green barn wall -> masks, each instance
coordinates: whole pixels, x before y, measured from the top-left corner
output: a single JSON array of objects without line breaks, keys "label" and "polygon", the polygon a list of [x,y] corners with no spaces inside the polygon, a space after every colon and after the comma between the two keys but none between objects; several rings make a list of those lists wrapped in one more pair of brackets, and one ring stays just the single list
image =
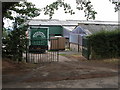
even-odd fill
[{"label": "green barn wall", "polygon": [[53,36],[63,36],[63,27],[58,25],[51,25],[53,26],[49,25],[42,25],[39,27],[48,27],[49,29],[49,33],[50,37]]}]

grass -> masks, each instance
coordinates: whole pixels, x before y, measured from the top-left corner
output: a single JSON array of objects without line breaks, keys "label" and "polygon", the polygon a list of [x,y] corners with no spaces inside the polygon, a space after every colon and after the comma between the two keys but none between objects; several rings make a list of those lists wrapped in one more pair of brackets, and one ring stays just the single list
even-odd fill
[{"label": "grass", "polygon": [[118,65],[118,62],[120,59],[114,58],[110,58],[112,59],[107,59],[95,60],[84,60],[87,62],[93,63],[91,62],[98,63],[104,63],[109,64]]},{"label": "grass", "polygon": [[85,59],[82,55],[78,54],[66,55],[68,54],[58,54],[62,56],[72,57],[79,60],[87,62],[92,62],[90,63],[95,62],[93,63],[97,62],[95,63],[100,63],[113,64],[118,64],[118,62],[120,59],[118,58],[112,58],[108,59],[94,60],[89,60]]},{"label": "grass", "polygon": [[68,56],[65,54],[58,54],[62,56]]},{"label": "grass", "polygon": [[118,64],[119,59],[113,58],[111,59],[106,59],[102,61],[108,63]]}]

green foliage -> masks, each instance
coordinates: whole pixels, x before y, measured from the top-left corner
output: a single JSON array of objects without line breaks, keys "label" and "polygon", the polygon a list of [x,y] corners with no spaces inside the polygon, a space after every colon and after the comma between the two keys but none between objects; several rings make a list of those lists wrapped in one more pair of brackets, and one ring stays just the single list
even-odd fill
[{"label": "green foliage", "polygon": [[[35,5],[29,2],[24,1],[24,2],[17,3],[10,7],[9,9],[4,15],[5,18],[8,18],[12,20],[15,20],[16,16],[18,16],[18,14],[20,18],[23,19],[30,19],[34,17],[41,15],[40,14],[41,9],[36,8]],[[14,12],[14,16],[13,14]]]},{"label": "green foliage", "polygon": [[10,32],[12,33],[8,34],[8,37],[4,39],[3,40],[3,46],[5,46],[3,49],[3,55],[6,56],[11,56],[12,58],[13,59],[19,61],[23,60],[22,59],[22,54],[25,50],[26,49],[26,45],[27,39],[25,34],[27,30],[28,27],[26,26],[21,26],[23,27],[15,28],[17,29]]},{"label": "green foliage", "polygon": [[[57,11],[59,7],[63,7],[65,12],[66,13],[70,13],[72,15],[76,13],[72,10],[70,5],[64,2],[64,0],[56,0],[58,1],[51,3],[53,4],[48,5],[44,8],[44,12],[46,12],[43,14],[48,15],[50,16],[50,20],[51,19],[55,11],[56,9]],[[75,2],[78,3],[76,4],[81,6],[79,8],[77,5],[77,9],[80,10],[84,10],[85,16],[87,19],[87,20],[90,19],[95,19],[95,14],[96,14],[98,13],[94,10],[93,9],[93,4],[92,6],[90,1],[82,0],[80,1]]]},{"label": "green foliage", "polygon": [[92,19],[94,20],[95,19],[95,15],[98,13],[94,10],[92,3],[91,5],[91,1],[87,0],[76,0],[77,5],[77,9],[80,10],[84,10],[85,16],[87,20]]},{"label": "green foliage", "polygon": [[2,38],[7,38],[8,34],[7,30],[5,29],[7,28],[3,28],[2,33],[3,31],[2,36]]},{"label": "green foliage", "polygon": [[[18,3],[11,7],[10,8],[4,16],[4,18],[9,18],[9,19],[14,21],[13,24],[13,31],[10,32],[12,33],[7,34],[6,38],[4,38],[3,39],[3,48],[2,51],[3,49],[2,53],[3,51],[3,56],[8,56],[13,57],[11,58],[18,61],[22,61],[22,55],[25,51],[26,49],[26,45],[27,41],[26,32],[28,29],[28,19],[30,19],[39,15],[40,13],[40,9],[37,9],[34,4],[30,3],[25,1],[26,2],[22,2]],[[5,37],[6,33],[5,35],[5,30],[3,31],[4,37]],[[14,14],[14,15],[11,14],[15,13]]]},{"label": "green foliage", "polygon": [[120,37],[120,31],[118,30],[114,30],[116,31],[104,31],[94,34],[90,36],[89,37],[90,44],[91,50],[91,58],[94,59],[109,58],[120,57],[120,41],[119,43]]},{"label": "green foliage", "polygon": [[111,3],[115,5],[114,10],[115,8],[115,12],[116,12],[120,10],[120,1],[118,0],[110,0],[108,1],[113,2]]},{"label": "green foliage", "polygon": [[47,5],[44,9],[45,14],[44,12],[45,15],[49,15],[50,19],[51,19],[56,9],[57,11],[59,8],[60,7],[64,7],[65,14],[66,13],[70,13],[71,15],[76,13],[72,10],[70,5],[61,0],[56,0],[58,1],[51,3],[53,4]]}]

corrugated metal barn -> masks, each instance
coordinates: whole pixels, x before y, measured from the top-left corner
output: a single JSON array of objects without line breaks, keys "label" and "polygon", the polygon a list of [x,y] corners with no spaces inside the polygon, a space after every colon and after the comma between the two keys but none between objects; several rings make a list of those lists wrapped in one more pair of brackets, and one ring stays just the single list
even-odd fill
[{"label": "corrugated metal barn", "polygon": [[50,36],[58,36],[69,37],[69,32],[73,30],[75,26],[77,26],[79,22],[80,21],[74,20],[76,21],[68,21],[70,20],[66,21],[53,20],[49,20],[43,19],[44,20],[39,19],[41,20],[37,19],[39,20],[34,19],[36,20],[31,20],[29,23],[29,25],[33,27],[33,26],[38,28],[39,27],[48,27],[49,28]]},{"label": "corrugated metal barn", "polygon": [[35,27],[48,27],[49,29],[49,33],[50,37],[58,36],[65,37],[66,39],[66,43],[67,47],[70,46],[72,50],[74,50],[79,51],[77,47],[78,47],[78,43],[81,47],[82,43],[79,42],[82,42],[82,36],[84,35],[88,35],[98,32],[102,30],[113,30],[118,29],[118,22],[116,21],[92,21],[76,20],[64,20],[66,21],[62,20],[64,21],[57,20],[53,20],[43,19],[44,20],[39,19],[35,20],[37,19],[33,20],[32,19],[29,23],[30,26]]},{"label": "corrugated metal barn", "polygon": [[82,22],[78,23],[78,27],[77,25],[76,28],[71,32],[69,38],[70,36],[69,40],[70,44],[70,48],[73,50],[77,51],[81,51],[82,47],[82,38],[83,36],[87,36],[91,34],[93,34],[99,32],[103,30],[112,31],[110,30],[115,30],[119,28],[118,26],[118,22]]}]

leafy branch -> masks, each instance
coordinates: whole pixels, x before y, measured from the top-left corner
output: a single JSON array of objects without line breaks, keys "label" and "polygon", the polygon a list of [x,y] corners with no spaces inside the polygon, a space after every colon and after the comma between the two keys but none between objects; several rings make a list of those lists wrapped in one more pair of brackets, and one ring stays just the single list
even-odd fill
[{"label": "leafy branch", "polygon": [[56,0],[58,1],[51,3],[53,4],[48,5],[43,9],[45,10],[43,10],[45,15],[49,15],[49,16],[51,20],[53,15],[56,9],[57,10],[60,8],[58,7],[63,7],[64,9],[65,14],[66,13],[70,13],[72,15],[76,13],[72,10],[70,5],[61,0]]},{"label": "leafy branch", "polygon": [[95,19],[95,15],[98,13],[94,10],[92,3],[91,5],[91,1],[87,0],[76,0],[77,6],[75,7],[79,10],[84,10],[85,16],[87,20],[89,19],[93,19],[94,20]]},{"label": "leafy branch", "polygon": [[116,12],[120,10],[120,0],[116,1],[117,0],[110,0],[108,1],[113,2],[111,3],[115,5],[114,10],[115,8],[115,12]]},{"label": "leafy branch", "polygon": [[[49,16],[51,20],[53,15],[56,9],[57,11],[59,7],[63,7],[65,12],[66,13],[70,13],[71,15],[75,14],[75,13],[69,4],[65,3],[64,0],[56,0],[58,1],[51,3],[53,4],[47,5],[44,9],[44,13],[45,15],[49,15]],[[95,14],[97,14],[97,13],[93,8],[93,4],[92,6],[90,1],[82,0],[76,0],[77,5],[77,9],[80,10],[84,10],[85,16],[87,19],[87,20],[90,19],[95,19]]]},{"label": "leafy branch", "polygon": [[[20,18],[26,19],[30,19],[34,17],[41,15],[40,14],[41,9],[36,8],[35,5],[30,2],[29,2],[23,1],[25,2],[22,2],[15,4],[11,7],[10,8],[4,16],[5,18],[9,18],[10,20],[14,20],[16,16],[16,15],[22,17]],[[15,15],[11,15],[14,14],[12,13],[17,14]]]}]

